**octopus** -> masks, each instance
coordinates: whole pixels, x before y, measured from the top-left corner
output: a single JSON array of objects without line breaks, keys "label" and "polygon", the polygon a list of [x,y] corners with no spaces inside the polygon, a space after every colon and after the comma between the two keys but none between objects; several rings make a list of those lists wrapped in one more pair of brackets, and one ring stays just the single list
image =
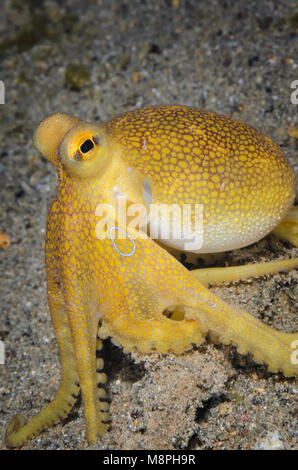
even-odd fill
[{"label": "octopus", "polygon": [[[207,335],[211,341],[234,345],[240,354],[250,353],[256,363],[265,364],[272,373],[280,371],[286,376],[295,376],[298,372],[298,361],[293,359],[293,346],[298,344],[298,334],[279,331],[265,324],[250,314],[223,301],[208,289],[208,283],[218,284],[295,268],[298,264],[298,258],[233,267],[188,270],[172,253],[181,250],[203,254],[218,253],[252,244],[272,232],[298,247],[298,210],[294,207],[295,181],[294,173],[281,150],[272,140],[243,122],[218,114],[186,106],[149,106],[124,113],[106,122],[91,124],[64,113],[53,114],[41,122],[34,135],[34,145],[56,168],[59,181],[57,193],[50,207],[47,221],[45,255],[48,303],[60,353],[62,375],[57,395],[42,411],[28,421],[21,415],[16,415],[8,425],[5,438],[7,447],[17,447],[68,415],[81,389],[88,443],[92,444],[107,431],[109,423],[109,406],[104,385],[106,378],[103,359],[97,357],[96,352],[102,348],[102,340],[108,337],[126,353],[133,351],[181,354],[202,343]],[[154,218],[135,217],[137,207],[149,211],[153,206],[162,209]],[[186,230],[179,217],[179,208],[200,207],[198,225],[194,211],[186,211]],[[167,219],[161,216],[165,208],[178,208]]]}]

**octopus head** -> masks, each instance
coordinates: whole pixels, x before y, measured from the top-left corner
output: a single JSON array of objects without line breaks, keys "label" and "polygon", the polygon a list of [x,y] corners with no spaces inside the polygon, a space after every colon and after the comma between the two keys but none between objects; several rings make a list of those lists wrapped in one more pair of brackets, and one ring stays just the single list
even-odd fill
[{"label": "octopus head", "polygon": [[43,120],[36,130],[34,137],[34,146],[55,166],[58,171],[64,171],[70,176],[79,178],[100,177],[102,176],[109,164],[111,156],[111,148],[109,139],[104,130],[98,126],[84,122],[67,114],[61,113],[56,113]]}]

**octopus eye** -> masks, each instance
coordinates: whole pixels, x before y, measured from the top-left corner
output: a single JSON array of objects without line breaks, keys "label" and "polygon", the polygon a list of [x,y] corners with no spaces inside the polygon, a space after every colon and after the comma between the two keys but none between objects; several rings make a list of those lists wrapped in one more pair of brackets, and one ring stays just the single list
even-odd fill
[{"label": "octopus eye", "polygon": [[88,152],[92,149],[94,148],[94,144],[92,140],[91,139],[87,139],[87,140],[83,142],[83,143],[80,147],[81,152],[84,154]]},{"label": "octopus eye", "polygon": [[60,143],[58,149],[58,156],[63,167],[69,176],[81,178],[100,178],[105,172],[111,160],[110,145],[109,140],[104,131],[97,126],[81,122],[67,131]]}]

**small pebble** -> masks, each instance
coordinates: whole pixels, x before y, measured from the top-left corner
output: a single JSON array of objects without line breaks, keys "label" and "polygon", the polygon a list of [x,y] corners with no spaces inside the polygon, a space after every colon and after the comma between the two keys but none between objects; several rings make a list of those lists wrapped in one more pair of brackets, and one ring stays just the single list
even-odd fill
[{"label": "small pebble", "polygon": [[274,432],[268,432],[268,434],[263,438],[259,439],[256,443],[254,448],[257,450],[282,450],[284,449],[284,445],[281,439],[278,431]]}]

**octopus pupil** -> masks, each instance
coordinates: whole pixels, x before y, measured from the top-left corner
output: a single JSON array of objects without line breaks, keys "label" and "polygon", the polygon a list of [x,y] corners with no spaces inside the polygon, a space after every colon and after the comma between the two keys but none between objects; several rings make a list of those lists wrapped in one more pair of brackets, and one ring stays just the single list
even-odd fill
[{"label": "octopus pupil", "polygon": [[86,140],[81,146],[80,149],[82,153],[86,153],[91,150],[94,146],[94,145],[91,139]]}]

